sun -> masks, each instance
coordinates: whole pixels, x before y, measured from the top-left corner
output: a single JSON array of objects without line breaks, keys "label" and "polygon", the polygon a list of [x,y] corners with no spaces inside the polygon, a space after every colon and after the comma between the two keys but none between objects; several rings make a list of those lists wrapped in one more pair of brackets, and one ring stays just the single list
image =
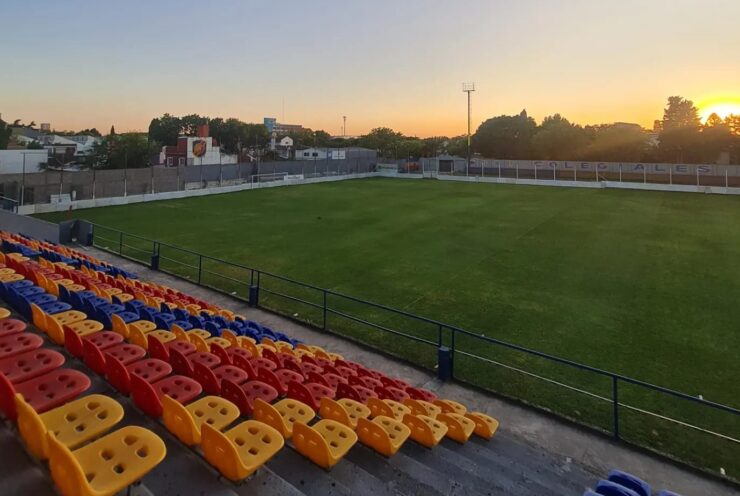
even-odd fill
[{"label": "sun", "polygon": [[709,99],[699,102],[698,106],[700,118],[705,123],[711,114],[716,113],[719,117],[723,119],[732,114],[740,115],[740,97],[724,97]]}]

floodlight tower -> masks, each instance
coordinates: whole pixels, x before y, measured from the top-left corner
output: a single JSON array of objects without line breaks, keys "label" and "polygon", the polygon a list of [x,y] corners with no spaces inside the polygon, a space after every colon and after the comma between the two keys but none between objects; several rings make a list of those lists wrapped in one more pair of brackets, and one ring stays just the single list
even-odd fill
[{"label": "floodlight tower", "polygon": [[[469,175],[470,162],[471,158],[471,93],[475,91],[475,82],[467,82],[462,84],[463,92],[467,93],[468,116],[467,119],[467,153],[466,172],[466,176]],[[454,170],[454,164],[453,167]]]},{"label": "floodlight tower", "polygon": [[345,137],[346,137],[346,123],[347,115],[343,116],[343,121],[342,136]]}]

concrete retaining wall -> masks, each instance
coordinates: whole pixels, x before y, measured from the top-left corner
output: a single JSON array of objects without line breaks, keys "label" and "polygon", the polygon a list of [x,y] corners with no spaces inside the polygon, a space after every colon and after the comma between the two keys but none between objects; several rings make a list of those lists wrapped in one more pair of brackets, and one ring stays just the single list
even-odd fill
[{"label": "concrete retaining wall", "polygon": [[35,218],[17,214],[4,210],[0,210],[0,229],[6,231],[16,233],[20,233],[38,239],[50,241],[56,243],[60,243],[60,225]]}]

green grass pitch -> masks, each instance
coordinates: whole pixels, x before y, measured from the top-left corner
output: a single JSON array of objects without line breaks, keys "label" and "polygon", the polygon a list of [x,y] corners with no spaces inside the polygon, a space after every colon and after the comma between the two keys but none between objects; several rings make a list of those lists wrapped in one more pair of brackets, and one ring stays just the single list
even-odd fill
[{"label": "green grass pitch", "polygon": [[[76,217],[279,274],[446,322],[472,331],[740,408],[740,198],[692,194],[460,183],[427,180],[364,179],[75,211]],[[611,426],[611,404],[505,368],[460,355],[456,360],[457,377],[608,430]],[[712,453],[712,438],[696,432],[667,423],[656,421],[628,408],[621,409],[624,437],[716,470],[724,462],[731,453]],[[457,348],[515,367],[526,369],[608,398],[612,381],[501,349],[485,349],[472,340],[461,338]],[[709,415],[688,403],[622,384],[619,400],[740,437],[740,421],[727,415]],[[384,313],[364,310],[345,302],[336,303],[369,319],[436,339],[436,331]],[[328,326],[375,345],[384,343],[377,332],[334,315]],[[434,350],[398,339],[387,340],[394,351],[426,365],[434,360]],[[317,321],[316,310],[274,296],[266,301],[278,309]],[[68,212],[41,216],[56,221],[68,218]]]}]

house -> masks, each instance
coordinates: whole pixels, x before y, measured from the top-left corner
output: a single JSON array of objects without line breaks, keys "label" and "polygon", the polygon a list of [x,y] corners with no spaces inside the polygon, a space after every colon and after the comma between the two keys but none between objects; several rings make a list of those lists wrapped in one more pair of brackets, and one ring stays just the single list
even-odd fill
[{"label": "house", "polygon": [[296,150],[294,158],[297,160],[343,160],[368,159],[373,160],[377,159],[377,151],[360,147],[348,147],[346,148],[309,148]]},{"label": "house", "polygon": [[184,166],[218,164],[234,164],[238,162],[238,157],[234,155],[223,154],[215,138],[208,136],[210,127],[206,124],[198,127],[197,136],[179,136],[176,146],[163,146],[159,156],[159,163],[168,166]]}]

